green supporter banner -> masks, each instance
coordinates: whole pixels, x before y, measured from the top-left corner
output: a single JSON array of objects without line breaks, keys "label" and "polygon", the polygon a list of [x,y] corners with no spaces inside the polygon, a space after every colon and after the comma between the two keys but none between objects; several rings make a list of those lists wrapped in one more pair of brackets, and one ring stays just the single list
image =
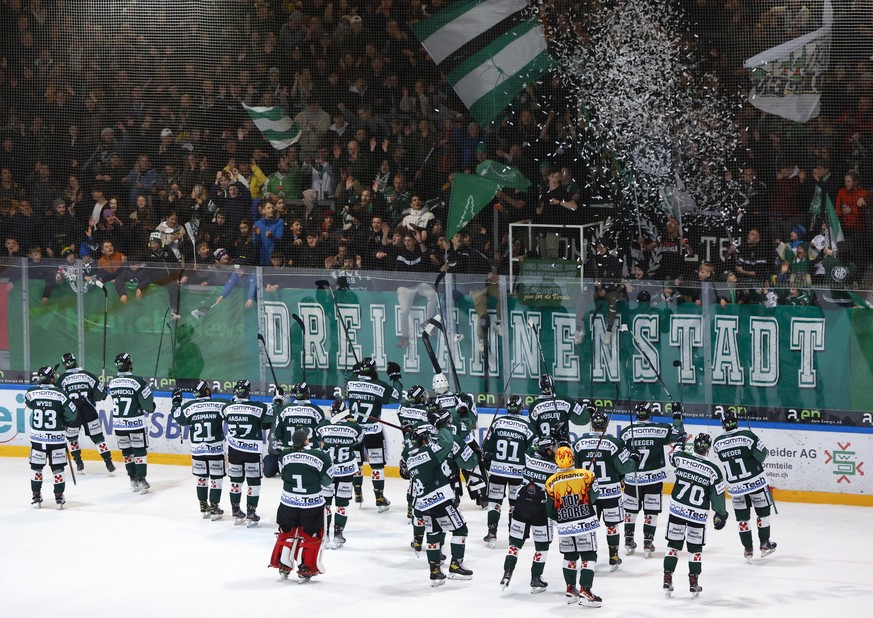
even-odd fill
[{"label": "green supporter banner", "polygon": [[[653,365],[675,401],[684,401],[688,415],[710,417],[722,407],[734,406],[750,419],[868,425],[873,407],[873,310],[784,306],[772,310],[759,305],[713,306],[706,311],[687,303],[677,308],[653,308],[645,303],[620,303],[613,334],[606,346],[607,307],[582,296],[578,286],[567,286],[569,298],[564,307],[530,306],[514,295],[507,299],[508,315],[502,315],[502,332],[489,331],[491,350],[489,393],[484,393],[484,360],[476,345],[478,317],[468,288],[453,296],[455,329],[465,336],[451,348],[462,391],[478,394],[481,407],[494,406],[509,378],[508,393],[536,395],[539,375],[545,370],[554,375],[561,395],[593,398],[609,409],[628,410],[634,401],[657,401],[667,412],[669,399]],[[244,377],[258,383],[261,372],[272,382],[258,343],[259,311],[264,311],[263,333],[279,382],[286,386],[304,379],[326,398],[341,392],[347,373],[357,358],[372,356],[383,373],[388,360],[401,364],[404,385],[431,386],[433,369],[419,337],[412,337],[407,347],[398,347],[400,310],[397,291],[335,290],[335,294],[354,352],[337,322],[329,290],[281,288],[264,296],[263,307],[244,308],[245,294],[239,288],[197,320],[190,312],[213,304],[219,288],[184,286],[179,321],[163,322],[168,305],[167,291],[153,285],[140,300],[129,290],[130,301],[122,306],[111,288],[108,296],[107,373],[114,373],[113,357],[124,350],[133,356],[137,373],[152,378],[160,345],[159,385],[173,383],[166,379],[208,379],[222,392],[229,391],[234,381]],[[17,285],[9,296],[10,368],[23,370],[58,362],[63,351],[78,351],[78,315],[75,295],[68,289],[56,289],[49,304],[41,305],[39,283],[32,282],[29,314],[31,367],[23,368],[21,299]],[[84,297],[85,368],[99,374],[102,366],[104,296],[94,289]],[[420,333],[428,317],[425,298],[417,297],[410,310],[411,333]],[[445,337],[436,332],[431,338],[441,366],[451,376]],[[537,326],[547,366],[543,368],[531,321]],[[496,322],[496,299],[489,298],[489,311]],[[292,314],[302,317],[306,332],[298,327]],[[580,344],[573,339],[580,326],[584,334]]]}]

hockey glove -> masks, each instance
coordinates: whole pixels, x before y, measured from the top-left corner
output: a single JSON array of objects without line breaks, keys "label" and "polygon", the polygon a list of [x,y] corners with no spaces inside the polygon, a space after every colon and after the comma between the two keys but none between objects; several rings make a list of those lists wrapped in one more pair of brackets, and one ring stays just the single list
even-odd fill
[{"label": "hockey glove", "polygon": [[182,391],[179,389],[175,389],[172,394],[172,403],[173,407],[178,407],[182,404],[183,398]]},{"label": "hockey glove", "polygon": [[643,457],[638,450],[634,449],[629,451],[629,458],[635,463],[638,468]]},{"label": "hockey glove", "polygon": [[273,400],[273,405],[276,407],[280,407],[284,405],[285,403],[284,396],[283,398],[283,393],[276,395]]},{"label": "hockey glove", "polygon": [[399,473],[401,477],[405,480],[409,480],[411,477],[409,473],[407,465],[405,460],[401,459],[399,465]]},{"label": "hockey glove", "polygon": [[726,524],[729,517],[729,515],[726,511],[723,515],[715,514],[713,521],[714,526],[715,530],[720,530],[724,528]]},{"label": "hockey glove", "polygon": [[672,418],[675,420],[683,420],[683,408],[682,404],[678,402],[674,402],[672,405],[672,409],[673,413]]},{"label": "hockey glove", "polygon": [[400,364],[392,361],[387,363],[387,374],[389,378],[393,381],[399,381],[402,377]]},{"label": "hockey glove", "polygon": [[275,392],[277,396],[282,396],[286,393],[285,392],[283,387],[279,385],[275,385]]}]

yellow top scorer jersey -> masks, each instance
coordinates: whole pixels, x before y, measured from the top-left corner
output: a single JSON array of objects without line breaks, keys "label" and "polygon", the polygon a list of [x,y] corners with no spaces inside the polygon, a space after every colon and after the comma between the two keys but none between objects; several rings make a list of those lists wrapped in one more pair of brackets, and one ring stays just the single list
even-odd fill
[{"label": "yellow top scorer jersey", "polygon": [[595,510],[593,506],[592,492],[596,492],[595,482],[596,478],[592,472],[582,469],[572,469],[558,472],[550,477],[545,484],[545,490],[550,499],[549,509],[553,514],[557,524],[557,529],[559,536],[577,535],[596,530],[599,526]]}]

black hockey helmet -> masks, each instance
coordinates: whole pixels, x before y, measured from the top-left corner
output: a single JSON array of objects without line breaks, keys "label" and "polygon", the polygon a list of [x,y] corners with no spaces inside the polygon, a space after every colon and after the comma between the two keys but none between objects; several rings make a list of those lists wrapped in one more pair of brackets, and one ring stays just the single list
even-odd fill
[{"label": "black hockey helmet", "polygon": [[376,363],[372,357],[366,357],[362,359],[354,366],[353,371],[359,376],[365,376],[375,378],[376,376]]},{"label": "black hockey helmet", "polygon": [[592,428],[598,431],[603,431],[608,427],[609,421],[609,417],[604,411],[595,409],[591,414],[591,424]]},{"label": "black hockey helmet", "polygon": [[427,392],[425,388],[420,385],[413,385],[408,391],[407,395],[408,399],[411,403],[420,405],[425,403],[427,400]]},{"label": "black hockey helmet", "polygon": [[203,380],[198,380],[198,381],[192,390],[192,392],[196,398],[203,398],[211,396],[212,392],[207,382]]},{"label": "black hockey helmet", "polygon": [[310,388],[307,382],[301,382],[296,384],[292,388],[292,394],[296,400],[307,400],[311,399],[311,393]]},{"label": "black hockey helmet", "polygon": [[67,369],[72,369],[77,368],[78,364],[77,360],[73,354],[69,352],[63,354],[62,358],[62,362],[63,366]]},{"label": "black hockey helmet", "polygon": [[537,451],[540,456],[551,461],[554,457],[555,451],[558,445],[555,439],[551,436],[542,436],[537,443]]},{"label": "black hockey helmet", "polygon": [[725,409],[722,414],[722,426],[725,431],[729,431],[737,429],[738,425],[738,419],[737,415],[735,411],[731,409]]},{"label": "black hockey helmet", "polygon": [[429,416],[431,413],[435,413],[439,410],[439,406],[437,398],[433,396],[429,396],[425,402],[425,408]]},{"label": "black hockey helmet", "polygon": [[116,367],[119,372],[128,372],[132,370],[132,359],[128,353],[119,353],[114,360]]},{"label": "black hockey helmet", "polygon": [[539,379],[539,389],[543,395],[550,395],[554,394],[554,381],[553,377],[549,374],[542,374]]},{"label": "black hockey helmet", "polygon": [[55,382],[56,376],[54,368],[51,366],[44,366],[39,369],[36,373],[36,382],[39,384],[54,384]]},{"label": "black hockey helmet", "polygon": [[239,399],[248,399],[251,393],[251,381],[242,379],[235,383],[233,392],[235,397]]},{"label": "black hockey helmet", "polygon": [[430,443],[433,435],[431,433],[432,427],[425,425],[420,425],[414,429],[412,433],[412,442],[416,445],[423,446]]},{"label": "black hockey helmet", "polygon": [[306,444],[306,442],[309,438],[309,430],[304,428],[298,428],[292,435],[292,447],[296,449],[302,449]]},{"label": "black hockey helmet", "polygon": [[634,405],[634,412],[639,420],[649,420],[652,415],[652,407],[650,402],[642,402]]},{"label": "black hockey helmet", "polygon": [[510,414],[521,414],[523,407],[523,398],[518,395],[511,395],[508,400],[506,406],[507,412]]},{"label": "black hockey helmet", "polygon": [[695,436],[693,446],[695,453],[702,455],[706,455],[710,450],[712,443],[711,436],[706,433],[700,433]]},{"label": "black hockey helmet", "polygon": [[335,399],[331,405],[331,409],[330,413],[331,417],[344,413],[347,409],[346,402],[342,399]]}]

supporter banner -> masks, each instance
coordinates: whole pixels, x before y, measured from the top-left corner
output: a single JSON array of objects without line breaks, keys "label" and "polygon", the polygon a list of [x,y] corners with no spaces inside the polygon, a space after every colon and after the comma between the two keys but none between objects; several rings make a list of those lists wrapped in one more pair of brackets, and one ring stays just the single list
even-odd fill
[{"label": "supporter banner", "polygon": [[[457,287],[450,319],[464,339],[453,342],[452,357],[464,391],[479,394],[480,406],[494,406],[507,378],[512,380],[509,393],[537,393],[538,376],[545,370],[553,375],[563,395],[608,401],[616,410],[628,410],[634,401],[657,401],[668,411],[670,399],[684,402],[690,416],[712,417],[714,406],[735,406],[743,417],[759,420],[869,426],[873,401],[873,311],[788,306],[769,309],[761,305],[651,307],[645,303],[620,303],[611,338],[604,336],[608,327],[606,304],[594,303],[576,285],[568,286],[565,307],[531,307],[510,296],[499,332],[490,331],[492,391],[483,394],[484,358],[477,345],[478,316],[471,297],[484,289],[476,283]],[[385,292],[338,288],[334,293],[349,337],[338,327],[329,290],[281,289],[268,295],[263,304],[265,340],[280,383],[287,385],[306,379],[324,398],[340,394],[348,372],[359,357],[371,356],[382,371],[391,360],[402,366],[404,385],[431,386],[432,368],[417,334],[428,318],[426,298],[420,296],[405,310],[397,299],[406,297],[404,282],[395,282],[399,289]],[[214,300],[216,289],[184,288],[180,320],[166,322],[167,292],[154,286],[149,294],[123,305],[109,298],[107,354],[108,373],[114,373],[113,357],[124,350],[133,356],[135,373],[149,377],[158,374],[157,388],[171,389],[173,376],[181,380],[207,379],[213,382],[215,392],[230,392],[233,382],[244,377],[257,382],[262,371],[272,383],[257,340],[259,307],[245,310],[243,290],[237,290],[197,320],[191,311]],[[51,308],[34,301],[30,313],[31,367],[57,363],[63,351],[77,351],[77,312],[72,291],[67,299],[54,297]],[[102,371],[103,295],[93,291],[85,296],[85,367],[98,374]],[[444,336],[432,337],[442,368],[451,366]],[[11,368],[24,365],[20,339],[10,341]],[[406,310],[410,321],[409,346],[397,347]],[[21,314],[11,310],[8,322],[11,332],[22,332]],[[536,332],[540,334],[546,365],[542,368]],[[492,323],[496,323],[495,299],[485,296],[491,304]],[[21,307],[13,289],[9,307]],[[305,329],[299,328],[293,314],[301,316]],[[19,380],[29,378],[29,371],[18,371]],[[7,371],[7,381],[17,372]]]}]

